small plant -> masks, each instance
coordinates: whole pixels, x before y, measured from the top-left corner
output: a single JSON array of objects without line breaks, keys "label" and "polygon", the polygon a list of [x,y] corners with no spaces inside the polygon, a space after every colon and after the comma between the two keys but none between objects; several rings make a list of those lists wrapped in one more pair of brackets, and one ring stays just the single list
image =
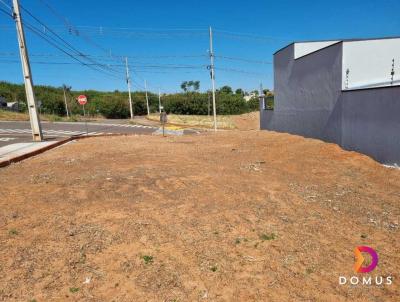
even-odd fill
[{"label": "small plant", "polygon": [[29,300],[29,302],[37,302],[37,300],[36,299],[33,299]]},{"label": "small plant", "polygon": [[9,230],[9,235],[14,236],[19,234],[20,233],[16,230],[18,229],[13,228]]},{"label": "small plant", "polygon": [[210,268],[210,269],[212,272],[216,272],[218,268],[217,269],[217,265],[216,267],[215,265]]},{"label": "small plant", "polygon": [[261,240],[266,241],[272,240],[276,239],[276,235],[273,233],[269,234],[262,234],[260,237]]},{"label": "small plant", "polygon": [[142,257],[142,258],[144,261],[146,265],[152,263],[153,263],[153,256],[145,255],[143,256]]},{"label": "small plant", "polygon": [[236,238],[235,243],[236,244],[240,244],[241,242],[240,238]]},{"label": "small plant", "polygon": [[365,234],[361,234],[361,238],[364,239],[368,238],[367,237],[367,235]]},{"label": "small plant", "polygon": [[72,293],[77,293],[80,289],[76,287],[70,287],[69,291]]}]

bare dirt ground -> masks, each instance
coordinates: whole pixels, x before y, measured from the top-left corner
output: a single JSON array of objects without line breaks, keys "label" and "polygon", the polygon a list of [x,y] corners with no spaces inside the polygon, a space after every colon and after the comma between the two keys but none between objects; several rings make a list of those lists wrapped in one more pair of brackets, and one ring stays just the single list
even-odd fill
[{"label": "bare dirt ground", "polygon": [[[329,301],[399,301],[400,245],[399,241],[400,191],[400,171],[383,167],[366,156],[342,150],[335,145],[285,134],[251,131],[228,131],[215,134],[166,138],[143,136],[87,139],[58,148],[36,157],[0,170],[0,301]],[[337,285],[339,276],[363,276],[353,272],[353,249],[361,244],[373,247],[379,253],[379,265],[369,276],[394,276],[394,285],[366,286]]]},{"label": "bare dirt ground", "polygon": [[235,126],[238,130],[256,130],[260,129],[260,121],[259,116],[260,118],[260,111],[255,111],[257,112],[253,112],[245,114],[240,115],[232,116],[231,117]]}]

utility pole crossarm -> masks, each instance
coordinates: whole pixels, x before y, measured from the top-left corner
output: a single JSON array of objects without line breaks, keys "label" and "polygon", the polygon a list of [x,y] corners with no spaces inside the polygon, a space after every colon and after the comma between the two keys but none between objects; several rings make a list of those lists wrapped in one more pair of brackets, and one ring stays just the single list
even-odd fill
[{"label": "utility pole crossarm", "polygon": [[33,141],[42,141],[43,137],[42,130],[40,122],[34,90],[34,88],[31,71],[28,52],[26,45],[24,31],[21,18],[19,2],[18,0],[13,0],[13,17],[16,23],[16,27],[19,46],[22,69],[24,78],[25,88],[31,127],[32,131]]}]

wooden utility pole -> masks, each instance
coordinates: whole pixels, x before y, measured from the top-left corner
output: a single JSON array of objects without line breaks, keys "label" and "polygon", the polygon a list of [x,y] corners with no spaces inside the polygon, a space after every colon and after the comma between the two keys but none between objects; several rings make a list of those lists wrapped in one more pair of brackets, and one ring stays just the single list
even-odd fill
[{"label": "wooden utility pole", "polygon": [[28,110],[30,118],[30,122],[32,131],[33,141],[43,141],[43,135],[41,127],[39,115],[38,113],[36,100],[33,87],[33,83],[30,65],[29,59],[28,52],[25,40],[25,36],[21,18],[20,9],[18,0],[13,0],[13,17],[16,23],[16,27],[18,40],[23,73],[27,100]]}]

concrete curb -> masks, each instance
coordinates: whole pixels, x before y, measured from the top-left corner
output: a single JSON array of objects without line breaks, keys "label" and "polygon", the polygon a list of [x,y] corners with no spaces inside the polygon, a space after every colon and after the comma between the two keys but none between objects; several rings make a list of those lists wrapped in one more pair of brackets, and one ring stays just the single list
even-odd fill
[{"label": "concrete curb", "polygon": [[59,146],[73,140],[73,138],[69,138],[62,140],[48,146],[43,146],[45,147],[24,154],[13,157],[12,158],[0,161],[0,168],[2,168],[14,163],[21,161],[30,157],[32,157]]}]

